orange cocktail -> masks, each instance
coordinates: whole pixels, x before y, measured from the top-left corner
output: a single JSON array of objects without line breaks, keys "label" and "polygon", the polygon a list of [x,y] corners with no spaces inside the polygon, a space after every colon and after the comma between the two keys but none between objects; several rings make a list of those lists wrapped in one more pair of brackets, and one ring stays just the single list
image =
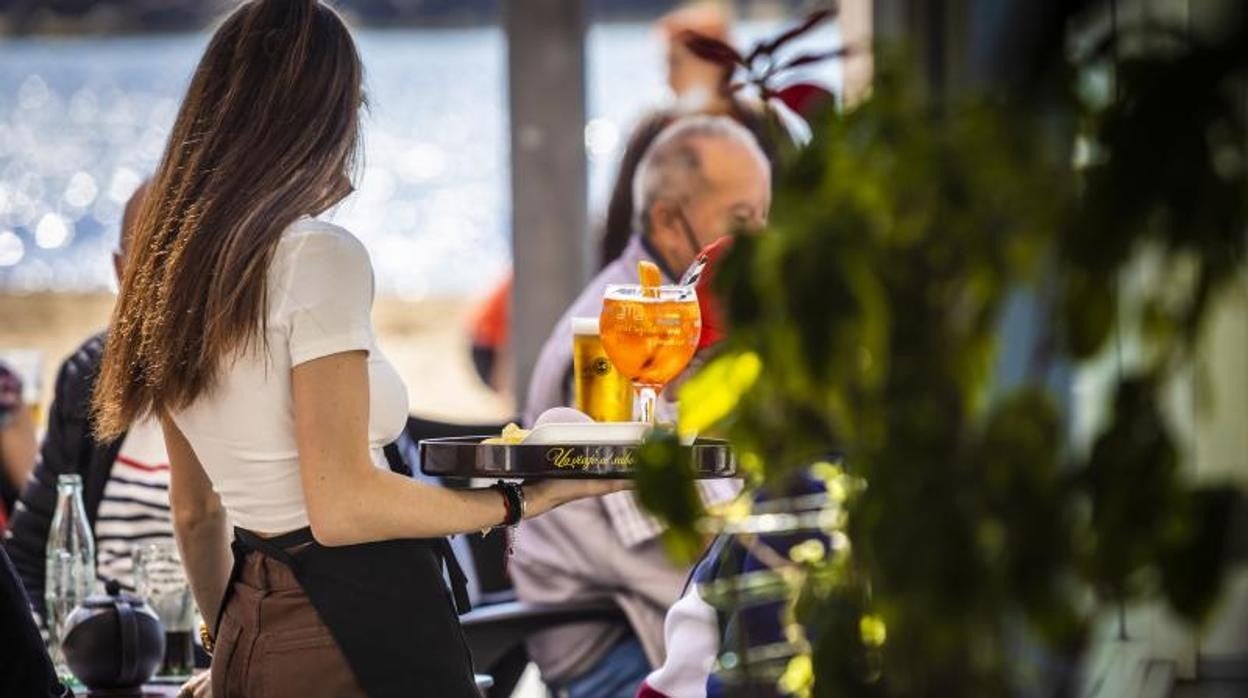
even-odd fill
[{"label": "orange cocktail", "polygon": [[645,287],[638,285],[614,285],[607,288],[600,320],[600,329],[603,348],[618,371],[632,380],[635,392],[637,420],[654,423],[654,405],[658,392],[685,369],[695,352],[701,330],[700,310],[693,287],[681,286]]}]

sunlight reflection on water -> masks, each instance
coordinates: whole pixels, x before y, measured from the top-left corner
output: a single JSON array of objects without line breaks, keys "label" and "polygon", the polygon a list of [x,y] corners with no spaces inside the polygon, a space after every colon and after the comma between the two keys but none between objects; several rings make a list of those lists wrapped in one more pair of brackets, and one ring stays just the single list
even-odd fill
[{"label": "sunlight reflection on water", "polygon": [[[207,38],[202,34],[151,37],[9,40],[0,43],[0,289],[96,291],[112,287],[111,254],[124,201],[160,158],[184,85]],[[364,168],[355,193],[333,213],[333,219],[351,229],[371,250],[380,292],[412,297],[478,292],[493,283],[510,265],[504,36],[496,27],[459,30],[360,31],[357,35],[364,59],[370,107],[365,119]],[[585,135],[590,171],[591,207],[598,209],[633,120],[666,97],[659,46],[645,24],[596,25],[588,40],[590,118]],[[776,25],[750,23],[737,32],[745,39],[772,31]],[[836,36],[829,28],[809,41],[827,46]]]}]

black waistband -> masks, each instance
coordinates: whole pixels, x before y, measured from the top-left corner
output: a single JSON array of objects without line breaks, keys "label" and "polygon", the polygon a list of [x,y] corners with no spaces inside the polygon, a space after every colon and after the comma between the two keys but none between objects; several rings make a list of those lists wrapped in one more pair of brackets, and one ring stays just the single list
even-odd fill
[{"label": "black waistband", "polygon": [[305,527],[270,537],[262,537],[246,528],[234,527],[235,539],[248,550],[267,553],[274,550],[281,551],[288,554],[288,549],[316,542],[310,527]]},{"label": "black waistband", "polygon": [[317,542],[312,535],[312,526],[307,526],[266,538],[257,535],[257,533],[235,526],[235,538],[251,551],[264,552],[271,548],[285,549],[300,546],[304,544]]}]

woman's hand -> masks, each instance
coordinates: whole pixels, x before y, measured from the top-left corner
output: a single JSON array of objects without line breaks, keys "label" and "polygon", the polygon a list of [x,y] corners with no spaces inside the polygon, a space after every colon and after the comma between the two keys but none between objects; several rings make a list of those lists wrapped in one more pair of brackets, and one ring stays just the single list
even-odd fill
[{"label": "woman's hand", "polygon": [[526,518],[537,516],[563,504],[579,499],[604,495],[633,488],[634,484],[632,480],[618,480],[590,479],[551,479],[528,483],[523,486],[526,502]]}]

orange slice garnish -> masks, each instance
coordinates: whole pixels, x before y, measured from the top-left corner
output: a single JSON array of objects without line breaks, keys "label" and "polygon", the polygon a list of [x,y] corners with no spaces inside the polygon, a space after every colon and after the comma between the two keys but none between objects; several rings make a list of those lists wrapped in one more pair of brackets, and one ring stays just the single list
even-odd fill
[{"label": "orange slice garnish", "polygon": [[655,263],[645,260],[638,261],[638,274],[640,285],[645,289],[656,289],[662,285],[662,279],[660,269]]}]

